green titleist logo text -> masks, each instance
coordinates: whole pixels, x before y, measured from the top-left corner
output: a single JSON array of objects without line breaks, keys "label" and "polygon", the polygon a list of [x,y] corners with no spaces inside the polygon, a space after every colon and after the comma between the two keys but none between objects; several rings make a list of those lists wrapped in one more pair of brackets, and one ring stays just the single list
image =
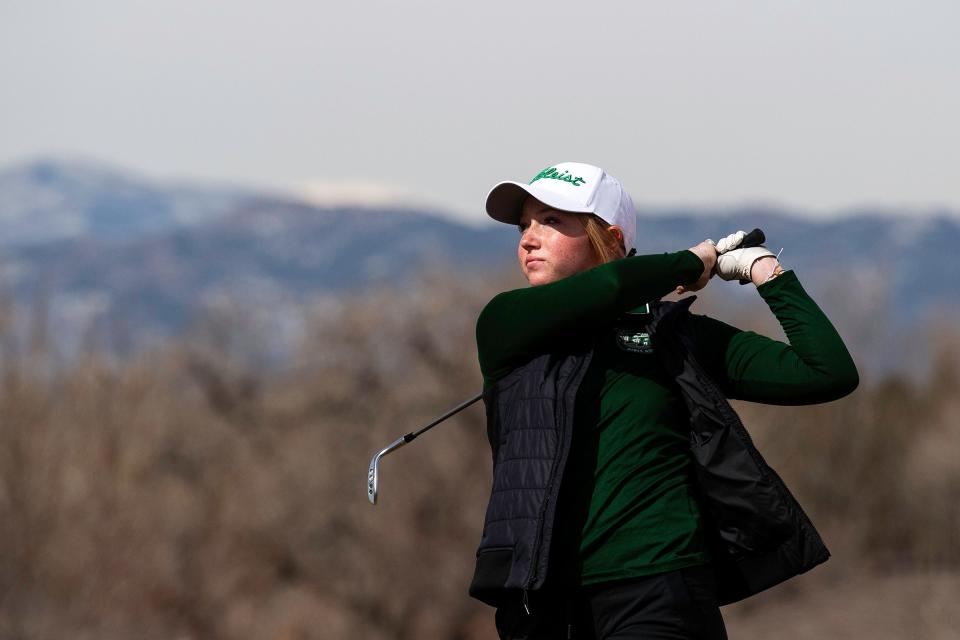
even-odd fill
[{"label": "green titleist logo text", "polygon": [[567,182],[574,186],[579,186],[582,184],[586,184],[583,178],[580,175],[575,177],[565,170],[559,173],[555,167],[550,167],[538,173],[528,184],[532,184],[538,180],[543,179],[553,179]]}]

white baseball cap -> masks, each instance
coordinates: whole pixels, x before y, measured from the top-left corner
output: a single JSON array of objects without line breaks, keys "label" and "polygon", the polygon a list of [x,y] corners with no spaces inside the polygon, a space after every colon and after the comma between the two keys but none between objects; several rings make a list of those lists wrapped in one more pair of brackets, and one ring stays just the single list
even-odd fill
[{"label": "white baseball cap", "polygon": [[636,210],[630,197],[618,180],[598,167],[583,163],[567,162],[550,166],[537,174],[526,184],[513,181],[500,182],[490,190],[486,200],[486,211],[493,219],[510,224],[517,224],[520,220],[523,202],[529,195],[549,206],[562,211],[586,213],[593,213],[609,224],[619,226],[623,233],[626,252],[634,248],[636,233]]}]

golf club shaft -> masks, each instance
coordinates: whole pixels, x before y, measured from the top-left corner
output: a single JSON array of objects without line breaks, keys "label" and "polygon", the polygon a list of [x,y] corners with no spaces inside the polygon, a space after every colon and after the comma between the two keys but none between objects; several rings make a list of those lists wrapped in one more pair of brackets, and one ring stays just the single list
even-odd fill
[{"label": "golf club shaft", "polygon": [[408,434],[403,436],[403,440],[408,443],[423,433],[469,406],[482,398],[482,392],[472,398],[465,401],[417,431]]}]

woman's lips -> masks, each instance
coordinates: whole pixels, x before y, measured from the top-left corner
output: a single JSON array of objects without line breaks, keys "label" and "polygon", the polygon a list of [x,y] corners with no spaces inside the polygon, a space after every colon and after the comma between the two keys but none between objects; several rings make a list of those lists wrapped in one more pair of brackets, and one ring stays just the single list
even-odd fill
[{"label": "woman's lips", "polygon": [[530,257],[526,258],[525,263],[528,267],[532,264],[536,262],[541,262],[545,261],[541,258]]}]

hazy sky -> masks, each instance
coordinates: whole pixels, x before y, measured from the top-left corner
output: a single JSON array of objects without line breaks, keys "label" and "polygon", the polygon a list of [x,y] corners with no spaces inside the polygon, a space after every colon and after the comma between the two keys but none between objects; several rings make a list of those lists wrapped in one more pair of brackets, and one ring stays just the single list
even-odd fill
[{"label": "hazy sky", "polygon": [[656,2],[380,1],[118,0],[0,0],[0,167],[40,155],[66,154],[92,157],[161,178],[203,178],[281,188],[368,190],[373,195],[395,192],[478,216],[488,187],[500,179],[527,179],[551,163],[573,160],[602,165],[624,182],[638,204],[735,204],[760,201],[823,211],[865,204],[960,207],[960,3],[953,1]]}]

